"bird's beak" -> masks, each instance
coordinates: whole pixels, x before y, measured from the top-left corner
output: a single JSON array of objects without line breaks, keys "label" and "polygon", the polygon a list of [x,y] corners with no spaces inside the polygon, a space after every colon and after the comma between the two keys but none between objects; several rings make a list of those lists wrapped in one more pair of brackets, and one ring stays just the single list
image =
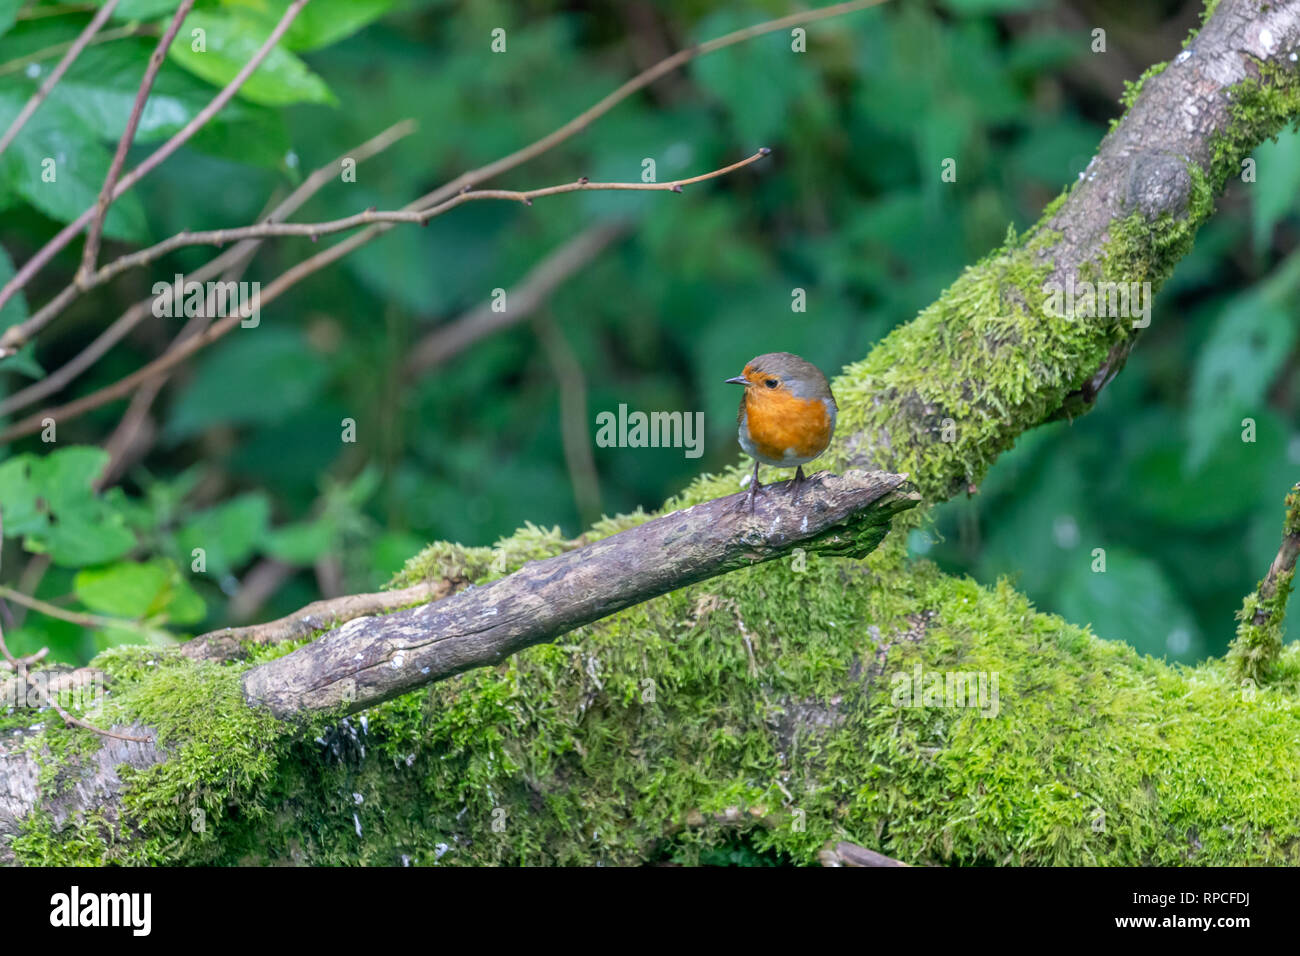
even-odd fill
[{"label": "bird's beak", "polygon": [[745,385],[749,384],[747,379],[742,376],[738,376],[725,380],[725,383],[730,384],[734,384]]}]

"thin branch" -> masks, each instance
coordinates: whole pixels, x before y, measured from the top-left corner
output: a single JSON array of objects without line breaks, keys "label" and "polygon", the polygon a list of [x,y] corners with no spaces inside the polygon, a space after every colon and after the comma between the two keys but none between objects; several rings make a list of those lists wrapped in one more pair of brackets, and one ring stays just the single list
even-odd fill
[{"label": "thin branch", "polygon": [[[154,297],[150,296],[130,307],[77,356],[44,378],[0,401],[0,415],[6,415],[43,399],[65,387],[93,365],[140,322],[151,314]],[[282,222],[337,175],[342,162],[350,158],[360,163],[376,155],[415,130],[416,124],[411,120],[403,120],[317,169],[266,217],[267,222]],[[242,241],[183,278],[185,282],[203,282],[250,258],[260,246],[261,239]],[[75,284],[71,284],[35,315],[43,326],[80,293]]]},{"label": "thin branch", "polygon": [[533,320],[534,330],[552,369],[560,394],[560,414],[562,446],[577,511],[583,526],[590,526],[599,518],[601,498],[598,472],[595,465],[588,419],[587,384],[581,363],[558,326],[549,316],[544,313]]},{"label": "thin branch", "polygon": [[6,585],[0,585],[0,598],[6,599],[39,613],[90,629],[114,627],[130,630],[146,635],[151,635],[155,632],[130,620],[109,617],[86,613],[68,611],[53,604],[30,596]]},{"label": "thin branch", "polygon": [[246,700],[283,718],[337,708],[355,711],[472,668],[494,664],[528,646],[551,641],[574,629],[654,597],[721,574],[780,557],[797,546],[818,554],[861,556],[872,550],[887,533],[892,516],[919,503],[919,495],[901,489],[905,476],[855,470],[839,476],[823,472],[807,480],[795,501],[788,482],[766,486],[753,515],[744,506],[744,492],[695,505],[544,560],[530,562],[517,572],[485,586],[468,589],[446,599],[382,617],[357,619],[282,657],[250,669],[242,678]]},{"label": "thin branch", "polygon": [[[181,129],[130,172],[121,178],[113,192],[113,200],[117,199],[182,146],[229,102],[271,51],[309,0],[293,0],[262,46],[218,95]],[[88,225],[97,207],[92,205],[45,244],[0,290],[0,307],[4,306],[31,278]],[[0,357],[11,354],[37,331],[30,319],[8,329],[0,339]]]},{"label": "thin branch", "polygon": [[507,295],[508,307],[505,311],[494,311],[489,303],[484,303],[451,322],[440,325],[415,344],[405,365],[404,375],[414,378],[441,364],[483,338],[523,321],[572,275],[586,266],[628,230],[626,223],[607,223],[588,228],[538,262]]},{"label": "thin branch", "polygon": [[308,637],[319,631],[335,627],[360,617],[387,613],[409,606],[437,601],[445,597],[463,582],[438,579],[396,590],[346,596],[314,602],[289,615],[267,623],[243,627],[221,629],[198,636],[181,645],[182,653],[192,658],[227,661],[245,656],[247,646],[279,643]]},{"label": "thin branch", "polygon": [[[127,395],[143,382],[174,367],[196,352],[235,329],[247,317],[236,311],[184,341],[178,341],[161,356],[120,380],[89,395],[61,406],[36,412],[0,432],[0,444],[39,431],[45,418],[65,422]],[[743,161],[713,172],[675,182],[658,184],[576,182],[524,192],[497,190],[462,193],[429,210],[391,213],[389,221],[424,222],[467,201],[478,199],[504,199],[531,203],[535,197],[594,188],[632,189],[648,188],[660,191],[680,192],[680,186],[713,178],[757,160],[769,152],[765,148]],[[361,232],[287,271],[259,293],[258,308],[265,307],[302,279],[336,260],[365,240],[366,232]],[[267,228],[284,228],[276,224],[267,224]],[[302,224],[286,224],[293,228]]]},{"label": "thin branch", "polygon": [[[0,138],[0,154],[3,154],[27,122],[49,95],[67,70],[114,11],[120,0],[107,0],[71,45],[67,52],[38,89],[29,99]],[[0,307],[10,297],[0,296]]]},{"label": "thin branch", "polygon": [[740,29],[701,44],[681,50],[638,74],[594,105],[559,128],[525,147],[486,165],[465,173],[421,198],[417,204],[421,208],[438,203],[468,186],[472,187],[512,169],[546,152],[584,130],[593,122],[635,93],[653,84],[656,80],[701,56],[759,36],[877,6],[887,0],[853,0],[822,8],[800,12]]},{"label": "thin branch", "polygon": [[467,201],[500,200],[532,205],[534,199],[571,192],[621,190],[682,192],[681,187],[719,177],[751,164],[769,154],[770,150],[763,148],[751,156],[725,167],[691,178],[663,183],[617,182],[597,183],[584,180],[526,191],[508,190],[483,190],[463,193],[434,207],[422,210],[409,209],[382,211],[371,209],[332,221],[313,223],[265,222],[248,226],[202,231],[183,231],[142,250],[122,256],[93,273],[78,277],[79,291],[84,293],[104,284],[127,270],[150,263],[180,248],[197,245],[222,245],[234,241],[286,236],[306,237],[314,241],[323,236],[377,223],[404,223],[424,225]]},{"label": "thin branch", "polygon": [[832,848],[828,846],[819,853],[819,859],[823,866],[830,867],[907,867],[908,864],[857,844],[841,841]]},{"label": "thin branch", "polygon": [[1238,676],[1259,682],[1269,677],[1282,650],[1285,615],[1289,596],[1292,589],[1297,558],[1300,554],[1300,482],[1286,496],[1282,538],[1280,546],[1264,577],[1253,592],[1247,596],[1237,614],[1239,622],[1236,635],[1228,655]]},{"label": "thin branch", "polygon": [[73,726],[90,731],[101,736],[122,740],[143,743],[152,743],[152,737],[140,737],[122,734],[100,728],[73,716],[63,708],[45,688],[28,680],[28,667],[45,656],[47,649],[43,649],[35,654],[17,658],[10,651],[5,641],[2,628],[0,631],[0,655],[17,675],[17,679],[35,691],[44,702],[59,715],[67,726]]},{"label": "thin branch", "polygon": [[176,12],[152,53],[140,85],[130,114],[99,195],[84,247],[80,274],[88,274],[94,270],[104,223],[117,181],[125,161],[127,152],[134,139],[143,110],[165,56],[185,19],[192,8],[195,0],[181,0]]},{"label": "thin branch", "polygon": [[[757,36],[877,6],[886,0],[852,0],[816,10],[801,12],[741,29],[694,47],[680,51],[644,71],[557,130],[501,159],[465,173],[407,206],[407,210],[426,209],[463,190],[518,166],[577,134],[620,102],[664,75],[698,57]],[[84,215],[59,234],[13,277],[0,292],[0,307],[85,225]],[[309,275],[392,228],[393,223],[379,223],[327,251],[300,264],[302,271],[295,273],[289,284],[304,276]],[[30,321],[13,327],[0,337],[0,358],[17,350],[39,326],[29,326]],[[179,134],[193,135],[188,127]],[[124,190],[119,183],[118,195]]]}]

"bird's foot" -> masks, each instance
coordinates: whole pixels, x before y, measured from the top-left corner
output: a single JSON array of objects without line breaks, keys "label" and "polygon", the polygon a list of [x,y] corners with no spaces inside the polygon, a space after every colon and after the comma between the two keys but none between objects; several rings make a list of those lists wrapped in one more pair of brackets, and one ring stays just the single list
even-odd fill
[{"label": "bird's foot", "polygon": [[792,501],[798,499],[799,493],[802,486],[806,479],[802,471],[802,466],[797,466],[795,474],[790,484],[790,496]]}]

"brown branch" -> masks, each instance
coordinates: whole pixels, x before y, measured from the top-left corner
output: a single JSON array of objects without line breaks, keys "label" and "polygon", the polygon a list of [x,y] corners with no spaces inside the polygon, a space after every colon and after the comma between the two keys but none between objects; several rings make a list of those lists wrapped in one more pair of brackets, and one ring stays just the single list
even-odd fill
[{"label": "brown branch", "polygon": [[61,706],[47,689],[28,680],[28,666],[45,656],[46,649],[21,658],[15,657],[10,651],[6,644],[2,629],[0,629],[0,655],[16,674],[16,679],[22,682],[35,691],[45,704],[57,713],[67,726],[73,726],[90,731],[101,736],[126,741],[145,743],[153,742],[151,736],[131,736],[100,728],[73,716]]},{"label": "brown branch", "polygon": [[1300,482],[1286,496],[1282,541],[1269,569],[1254,591],[1246,597],[1237,615],[1239,622],[1236,635],[1228,655],[1238,676],[1259,682],[1269,677],[1282,650],[1285,615],[1292,587],[1297,559],[1300,554]]},{"label": "brown branch", "polygon": [[587,382],[581,363],[558,326],[547,314],[537,316],[533,323],[534,330],[552,369],[560,394],[560,415],[562,446],[579,518],[584,526],[591,526],[601,515],[601,493],[588,422]]},{"label": "brown branch", "polygon": [[886,856],[876,851],[852,843],[841,841],[832,848],[828,846],[819,853],[819,859],[823,866],[832,867],[908,867],[906,863]]},{"label": "brown branch", "polygon": [[195,637],[181,646],[182,653],[191,658],[225,661],[243,657],[247,645],[271,644],[300,639],[364,616],[388,613],[404,607],[436,601],[450,594],[461,582],[439,579],[396,590],[347,596],[314,602],[289,615],[267,623],[237,628],[225,628]]},{"label": "brown branch", "polygon": [[[140,322],[151,314],[154,297],[150,296],[130,307],[77,356],[44,378],[0,401],[0,415],[6,415],[59,391],[93,365]],[[351,158],[360,164],[414,131],[416,123],[405,119],[314,171],[266,217],[266,221],[279,222],[291,215],[336,176],[343,160]],[[241,242],[217,256],[189,275],[184,276],[184,281],[205,282],[228,268],[250,260],[262,241],[253,239]],[[75,284],[70,284],[34,316],[43,326],[81,292]]]},{"label": "brown branch", "polygon": [[119,142],[97,200],[95,212],[87,234],[79,276],[91,273],[95,268],[103,226],[118,178],[124,165],[127,152],[134,139],[143,110],[165,56],[181,26],[194,4],[194,0],[181,0],[176,12],[152,53],[140,85],[127,123]]},{"label": "brown branch", "polygon": [[[0,444],[39,431],[47,417],[60,422],[68,421],[130,393],[143,382],[168,371],[205,346],[227,334],[247,317],[237,311],[208,326],[202,333],[177,342],[163,355],[116,382],[89,395],[59,407],[38,411],[0,432]],[[482,199],[504,199],[531,203],[535,197],[589,189],[649,189],[679,192],[680,186],[712,178],[755,161],[769,152],[765,148],[745,160],[719,170],[688,179],[659,184],[615,183],[591,183],[584,180],[525,192],[498,190],[462,193],[429,210],[359,214],[401,218],[381,218],[381,222],[424,222],[467,201]],[[368,234],[363,231],[289,270],[260,292],[258,299],[259,309],[272,302],[303,278],[328,265],[359,244],[356,240]],[[267,224],[268,229],[295,228],[302,224]]]},{"label": "brown branch", "polygon": [[[626,98],[647,87],[659,78],[698,57],[761,35],[877,6],[886,0],[851,0],[816,10],[805,11],[737,30],[703,44],[680,51],[634,77],[587,110],[553,132],[505,157],[465,173],[407,206],[406,211],[426,209],[461,191],[518,166],[574,136]],[[290,286],[392,228],[393,223],[379,223],[300,264],[281,277]],[[30,263],[0,291],[0,306],[31,278],[24,274]],[[22,344],[12,329],[0,338],[0,358]],[[61,249],[70,239],[61,233],[52,242],[62,241]],[[75,223],[68,228],[74,234],[80,227]],[[77,293],[71,292],[64,305]],[[51,316],[42,316],[43,322],[48,322]],[[31,271],[44,265],[41,261]]]},{"label": "brown branch", "polygon": [[405,223],[423,225],[467,201],[488,200],[514,201],[530,206],[534,199],[570,192],[624,190],[681,192],[681,187],[719,177],[750,164],[767,155],[771,151],[763,148],[752,156],[723,168],[691,178],[664,183],[611,182],[597,183],[585,180],[526,191],[504,190],[483,190],[465,193],[429,209],[419,210],[408,209],[380,211],[371,209],[332,221],[313,223],[264,222],[248,226],[202,231],[183,231],[142,250],[125,255],[94,272],[77,278],[78,291],[84,293],[102,285],[129,269],[148,264],[180,248],[197,245],[223,245],[232,241],[288,236],[306,237],[314,241],[323,236],[377,223]]},{"label": "brown branch", "polygon": [[584,267],[627,231],[626,223],[608,223],[589,227],[535,265],[517,286],[508,292],[506,311],[494,311],[489,303],[484,303],[457,319],[434,329],[413,347],[404,369],[405,376],[416,377],[439,365],[481,339],[522,321],[550,297],[552,292],[572,275]]},{"label": "brown branch", "polygon": [[[107,0],[71,45],[66,53],[47,78],[20,111],[0,138],[0,155],[4,152],[61,79],[63,75],[114,11],[120,0]],[[0,307],[10,297],[0,296]]]},{"label": "brown branch", "polygon": [[0,585],[0,597],[14,602],[30,610],[89,629],[115,627],[148,635],[156,632],[131,620],[78,612],[69,611],[5,585]]},{"label": "brown branch", "polygon": [[574,136],[633,94],[648,87],[661,77],[702,56],[755,37],[877,6],[887,0],[852,0],[809,11],[803,11],[740,29],[701,44],[681,50],[650,67],[626,82],[597,103],[556,130],[528,145],[486,165],[465,173],[421,198],[416,205],[422,208],[439,202],[468,186],[472,187],[535,158]]},{"label": "brown branch", "polygon": [[[271,51],[309,0],[293,0],[262,46],[227,85],[179,131],[118,182],[111,197],[116,200],[156,167],[172,155],[229,102]],[[95,206],[90,206],[42,247],[0,290],[0,308],[10,300],[31,278],[88,225],[95,212]],[[0,339],[0,357],[10,354],[27,341],[39,329],[29,320],[9,328]]]},{"label": "brown branch", "polygon": [[744,506],[745,493],[738,493],[667,514],[630,529],[545,560],[531,562],[512,575],[446,599],[379,618],[358,618],[285,656],[249,669],[242,678],[246,698],[255,706],[265,706],[281,718],[342,707],[353,712],[472,668],[494,664],[530,645],[552,641],[574,629],[651,598],[724,573],[780,557],[797,546],[819,554],[861,556],[873,549],[888,531],[890,517],[919,503],[919,495],[901,489],[905,475],[855,471],[839,476],[823,472],[806,481],[797,500],[792,500],[789,482],[765,486],[752,515]]}]

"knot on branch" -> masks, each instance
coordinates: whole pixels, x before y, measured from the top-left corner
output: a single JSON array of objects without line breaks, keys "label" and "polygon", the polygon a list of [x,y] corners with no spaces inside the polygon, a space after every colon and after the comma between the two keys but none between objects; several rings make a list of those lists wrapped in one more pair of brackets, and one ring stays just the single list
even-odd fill
[{"label": "knot on branch", "polygon": [[1187,211],[1193,186],[1187,158],[1157,150],[1142,150],[1133,157],[1129,168],[1128,179],[1123,203],[1126,209],[1139,211],[1147,221],[1155,221],[1163,212],[1177,218]]}]

